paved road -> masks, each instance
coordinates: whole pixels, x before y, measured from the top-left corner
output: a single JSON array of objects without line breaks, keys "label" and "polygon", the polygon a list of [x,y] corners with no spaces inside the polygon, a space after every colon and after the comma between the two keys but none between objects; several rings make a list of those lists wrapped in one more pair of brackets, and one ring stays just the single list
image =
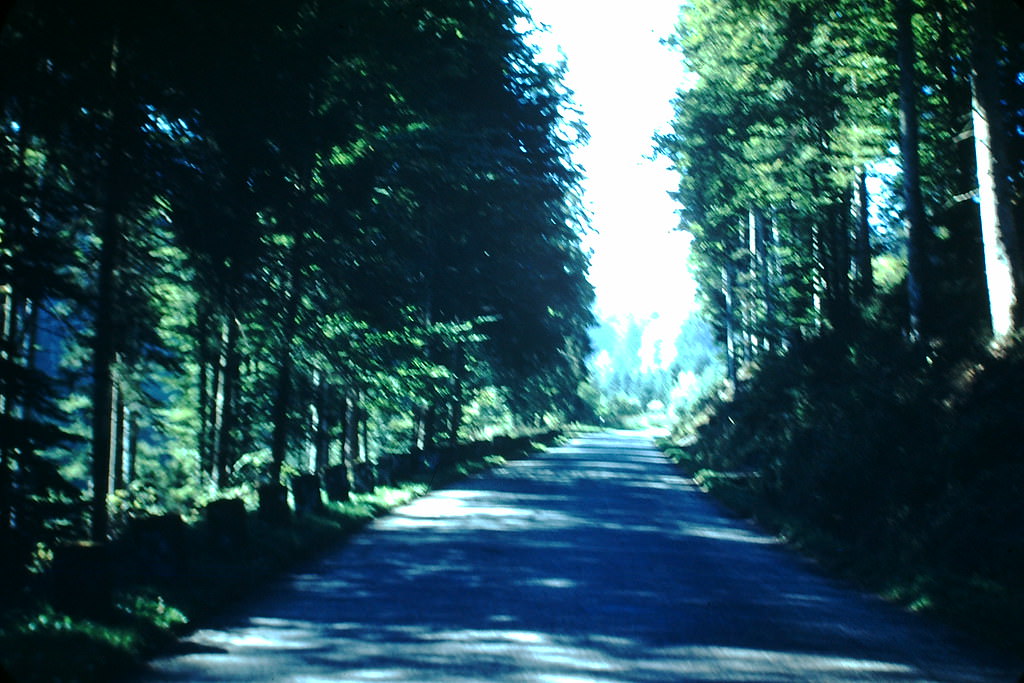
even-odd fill
[{"label": "paved road", "polygon": [[488,681],[580,682],[585,681],[1014,681],[1024,667],[969,650],[949,633],[816,574],[811,566],[742,523],[726,518],[637,434],[614,433],[586,438],[420,500],[379,521],[339,551],[282,582],[239,613],[193,635],[191,653],[154,661],[150,681]]}]

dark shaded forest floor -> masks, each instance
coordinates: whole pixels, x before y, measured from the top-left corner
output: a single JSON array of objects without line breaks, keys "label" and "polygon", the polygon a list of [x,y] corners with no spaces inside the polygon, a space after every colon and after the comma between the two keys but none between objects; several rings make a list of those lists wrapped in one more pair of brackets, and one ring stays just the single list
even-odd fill
[{"label": "dark shaded forest floor", "polygon": [[949,361],[936,352],[926,356],[901,340],[873,330],[860,330],[857,336],[828,335],[794,347],[786,357],[767,359],[751,379],[730,395],[719,396],[700,407],[663,447],[701,486],[728,504],[738,515],[751,518],[805,550],[827,568],[911,609],[932,613],[1018,656],[1024,652],[1024,399],[1024,344],[1014,343],[997,350],[981,350]]}]

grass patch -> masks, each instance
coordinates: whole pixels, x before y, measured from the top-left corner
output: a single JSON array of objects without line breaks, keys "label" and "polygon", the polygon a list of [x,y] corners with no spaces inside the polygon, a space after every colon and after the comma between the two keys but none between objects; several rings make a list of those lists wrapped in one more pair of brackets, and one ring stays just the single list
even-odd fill
[{"label": "grass patch", "polygon": [[167,604],[162,597],[135,593],[118,594],[112,610],[90,617],[70,615],[59,611],[49,604],[40,604],[33,610],[24,610],[8,615],[0,632],[0,644],[5,672],[18,683],[40,683],[109,680],[171,642],[184,631],[188,621],[183,612]]}]

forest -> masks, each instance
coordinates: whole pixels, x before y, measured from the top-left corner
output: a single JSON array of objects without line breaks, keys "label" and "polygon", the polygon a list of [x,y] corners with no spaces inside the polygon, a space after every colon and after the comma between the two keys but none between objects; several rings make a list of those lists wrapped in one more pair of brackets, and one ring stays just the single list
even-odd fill
[{"label": "forest", "polygon": [[577,388],[584,377],[593,294],[579,241],[586,224],[570,150],[586,138],[556,68],[539,63],[525,37],[531,21],[519,4],[500,0],[374,0],[271,2],[181,2],[159,7],[124,0],[15,2],[0,35],[0,544],[5,602],[47,569],[56,547],[89,539],[99,544],[124,533],[132,519],[169,513],[190,519],[211,502],[236,497],[250,506],[281,500],[286,484],[335,472],[333,500],[389,482],[398,468],[414,469],[443,448],[504,433],[534,433],[583,415]]},{"label": "forest", "polygon": [[591,378],[582,388],[582,396],[593,411],[593,417],[602,426],[623,428],[668,427],[724,379],[720,346],[716,341],[711,327],[697,311],[683,317],[658,314],[599,315],[590,332],[592,351],[588,364]]},{"label": "forest", "polygon": [[703,311],[726,355],[726,381],[685,414],[675,429],[672,453],[696,473],[697,479],[794,541],[820,552],[831,565],[916,608],[933,607],[996,640],[1024,647],[1024,627],[1020,622],[1024,551],[1024,462],[1022,458],[1024,267],[1019,234],[1024,222],[1024,7],[1010,0],[871,0],[867,2],[698,0],[685,4],[671,41],[694,78],[677,92],[672,130],[658,138],[659,149],[678,171],[681,227],[694,235],[690,268],[699,282]]},{"label": "forest", "polygon": [[[529,14],[517,0],[185,1],[154,7],[125,1],[19,0],[0,10],[0,646],[50,639],[18,669],[27,672],[54,653],[81,653],[91,665],[113,651],[136,661],[187,619],[177,608],[211,609],[286,565],[300,546],[323,544],[409,496],[403,480],[423,487],[538,447],[569,421],[629,427],[651,410],[680,414],[665,448],[705,489],[886,596],[956,618],[990,637],[1024,648],[1024,420],[1024,247],[1024,9],[1013,0],[689,0],[669,40],[693,77],[680,85],[670,130],[655,137],[656,150],[679,173],[680,228],[693,236],[689,268],[699,286],[701,313],[686,322],[671,349],[652,341],[656,318],[595,319],[582,238],[588,223],[574,151],[588,136],[559,67],[537,61]],[[120,563],[120,581],[146,580],[145,588],[100,584],[96,574],[77,573],[61,595],[62,552],[109,548]],[[318,511],[302,526],[286,521],[309,505]],[[131,554],[133,544],[162,559],[158,565]],[[87,593],[105,598],[102,605],[78,602]]]}]

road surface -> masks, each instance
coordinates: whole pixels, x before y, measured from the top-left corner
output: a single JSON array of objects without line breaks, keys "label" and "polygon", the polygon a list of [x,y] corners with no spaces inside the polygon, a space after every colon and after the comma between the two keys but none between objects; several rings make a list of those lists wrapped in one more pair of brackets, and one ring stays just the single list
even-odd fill
[{"label": "road surface", "polygon": [[520,681],[561,683],[595,681],[1015,681],[1024,668],[959,641],[953,634],[825,577],[772,539],[726,516],[638,434],[617,432],[587,437],[417,501],[380,520],[336,552],[267,590],[241,611],[195,633],[182,654],[153,661],[146,681],[281,681],[301,683],[332,681]]}]

